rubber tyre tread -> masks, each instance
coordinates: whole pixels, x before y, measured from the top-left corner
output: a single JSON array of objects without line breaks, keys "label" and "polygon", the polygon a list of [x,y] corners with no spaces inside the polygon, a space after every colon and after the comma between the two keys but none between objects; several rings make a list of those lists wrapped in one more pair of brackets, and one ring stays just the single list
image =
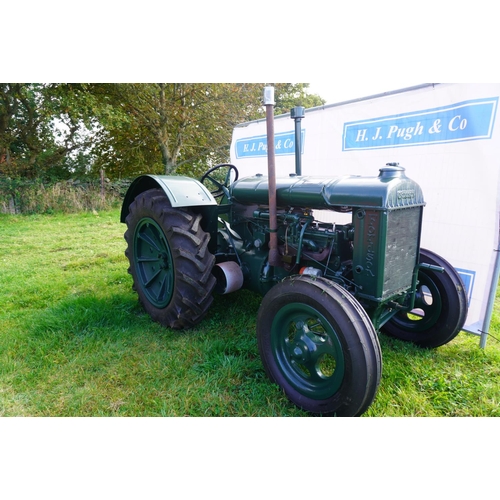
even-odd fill
[{"label": "rubber tyre tread", "polygon": [[[184,208],[173,208],[162,189],[151,189],[138,195],[129,207],[129,214],[126,219],[127,229],[124,235],[127,245],[125,253],[130,263],[129,272],[133,279],[133,288],[138,294],[140,303],[153,320],[167,327],[175,329],[189,328],[199,323],[205,316],[213,300],[212,294],[216,281],[212,274],[215,258],[208,250],[210,235],[201,229],[201,215]],[[134,262],[134,230],[143,218],[151,218],[160,226],[166,238],[172,255],[174,271],[174,285],[171,300],[165,308],[155,307],[148,299],[142,288]]]},{"label": "rubber tyre tread", "polygon": [[425,269],[420,269],[419,273],[424,273],[432,280],[438,289],[442,302],[442,313],[436,322],[426,331],[413,331],[403,328],[397,324],[397,317],[392,319],[381,328],[382,332],[392,337],[407,341],[424,348],[435,348],[443,345],[454,339],[462,329],[466,321],[468,310],[468,300],[465,287],[461,278],[451,264],[442,257],[430,250],[420,249],[420,262],[445,268],[443,273]]},{"label": "rubber tyre tread", "polygon": [[[257,333],[258,345],[264,368],[269,379],[281,387],[290,401],[300,408],[317,415],[350,417],[362,415],[373,402],[379,386],[382,372],[382,356],[377,334],[369,317],[357,300],[346,290],[339,285],[327,279],[304,276],[292,276],[275,285],[265,296],[259,310],[257,320]],[[336,333],[342,347],[345,362],[344,371],[344,378],[340,387],[332,396],[325,399],[313,399],[304,395],[290,385],[276,361],[272,348],[271,340],[273,319],[279,309],[291,302],[304,302],[316,309],[330,322]]]}]

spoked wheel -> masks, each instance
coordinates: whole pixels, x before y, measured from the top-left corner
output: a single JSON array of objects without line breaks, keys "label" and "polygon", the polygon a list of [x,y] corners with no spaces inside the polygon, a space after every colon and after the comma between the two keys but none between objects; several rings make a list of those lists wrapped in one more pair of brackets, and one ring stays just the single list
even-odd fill
[{"label": "spoked wheel", "polygon": [[424,268],[420,268],[418,275],[418,284],[414,309],[409,312],[400,312],[381,328],[384,333],[399,339],[411,342],[421,347],[432,348],[443,345],[454,339],[463,327],[466,319],[468,303],[465,288],[460,277],[453,267],[443,258],[428,250],[420,249],[420,262],[442,267],[444,272],[439,272]]},{"label": "spoked wheel", "polygon": [[166,326],[177,329],[193,326],[205,316],[213,299],[211,294],[215,284],[215,279],[211,273],[215,260],[214,256],[208,251],[207,247],[210,237],[200,227],[201,216],[186,209],[173,209],[162,189],[152,189],[138,195],[130,207],[126,221],[127,229],[125,236],[128,245],[125,253],[130,263],[129,273],[133,276],[134,287],[144,308],[152,319]]},{"label": "spoked wheel", "polygon": [[[206,185],[208,181],[210,191],[214,198],[218,199],[226,196],[229,200],[229,188],[231,181],[231,173],[234,172],[234,177],[231,182],[238,180],[239,173],[237,169],[234,165],[227,163],[223,163],[217,165],[210,169],[201,177],[200,182]],[[226,173],[224,175],[224,169],[227,169]]]},{"label": "spoked wheel", "polygon": [[266,372],[270,379],[281,387],[292,403],[305,410],[317,414],[344,416],[357,416],[365,412],[372,402],[379,386],[382,367],[381,352],[377,336],[369,317],[353,296],[340,286],[327,280],[302,276],[288,278],[276,285],[265,295],[258,313],[257,332],[259,350]]}]

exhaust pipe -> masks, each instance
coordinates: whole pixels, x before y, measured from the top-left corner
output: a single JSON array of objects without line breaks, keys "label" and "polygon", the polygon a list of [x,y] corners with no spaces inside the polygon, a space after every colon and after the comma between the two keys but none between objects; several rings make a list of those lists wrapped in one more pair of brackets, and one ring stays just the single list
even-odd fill
[{"label": "exhaust pipe", "polygon": [[277,209],[276,186],[275,159],[274,122],[274,87],[267,85],[264,89],[264,104],[266,108],[267,147],[268,167],[269,214],[270,232],[269,255],[268,260],[270,265],[275,266],[280,266],[282,264],[278,248],[277,227]]},{"label": "exhaust pipe", "polygon": [[212,272],[216,279],[215,292],[221,295],[231,293],[242,288],[244,281],[243,273],[240,266],[235,261],[227,261],[215,265]]}]

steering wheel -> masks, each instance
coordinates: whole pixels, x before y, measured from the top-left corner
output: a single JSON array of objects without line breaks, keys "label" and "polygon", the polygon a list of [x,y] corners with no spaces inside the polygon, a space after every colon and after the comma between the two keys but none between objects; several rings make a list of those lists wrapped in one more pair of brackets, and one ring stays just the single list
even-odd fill
[{"label": "steering wheel", "polygon": [[[237,180],[239,175],[237,168],[233,165],[228,163],[223,163],[215,166],[210,169],[201,177],[200,182],[204,185],[206,180],[207,180],[217,188],[210,191],[212,195],[215,199],[221,198],[225,196],[230,199],[229,189],[231,178],[231,171],[235,171],[235,175],[233,182]],[[220,170],[224,168],[228,168],[225,177]],[[220,179],[224,176],[224,180]]]}]

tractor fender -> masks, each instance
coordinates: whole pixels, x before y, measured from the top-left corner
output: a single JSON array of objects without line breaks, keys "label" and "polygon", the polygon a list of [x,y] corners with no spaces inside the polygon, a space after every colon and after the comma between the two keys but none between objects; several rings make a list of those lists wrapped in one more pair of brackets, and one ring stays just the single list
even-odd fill
[{"label": "tractor fender", "polygon": [[139,194],[150,189],[161,188],[168,198],[173,208],[186,207],[193,207],[218,205],[216,201],[208,189],[196,179],[183,176],[160,176],[147,174],[139,176],[133,181],[128,189],[123,202],[121,213],[120,221],[124,223],[129,211],[129,206]]}]

